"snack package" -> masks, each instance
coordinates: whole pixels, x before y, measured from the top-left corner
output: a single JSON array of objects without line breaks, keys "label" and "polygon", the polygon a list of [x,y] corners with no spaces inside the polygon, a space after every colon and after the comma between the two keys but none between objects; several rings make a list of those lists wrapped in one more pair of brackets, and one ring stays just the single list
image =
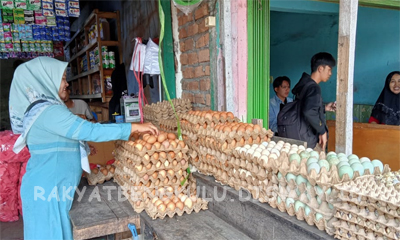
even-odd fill
[{"label": "snack package", "polygon": [[26,0],[14,0],[14,5],[15,9],[19,9],[26,10],[27,8],[27,4]]},{"label": "snack package", "polygon": [[56,10],[67,10],[67,6],[69,6],[64,2],[55,2],[54,5]]},{"label": "snack package", "polygon": [[0,1],[1,3],[1,8],[4,9],[12,10],[14,7],[14,2],[10,0],[2,0]]},{"label": "snack package", "polygon": [[28,0],[27,7],[28,10],[40,10],[41,6],[41,1],[39,0]]},{"label": "snack package", "polygon": [[44,9],[42,10],[43,16],[48,17],[54,17],[55,15],[55,14],[54,10],[46,9]]},{"label": "snack package", "polygon": [[35,19],[35,24],[40,25],[46,25],[47,21],[46,17],[43,16],[42,11],[34,11]]},{"label": "snack package", "polygon": [[79,17],[80,13],[79,6],[79,1],[71,0],[68,3],[68,15],[71,17]]},{"label": "snack package", "polygon": [[24,16],[25,24],[34,24],[35,20],[34,22],[35,19],[34,18],[34,12],[31,10],[25,10],[24,12]]},{"label": "snack package", "polygon": [[57,26],[56,19],[55,17],[47,17],[47,24],[45,25],[50,26]]}]

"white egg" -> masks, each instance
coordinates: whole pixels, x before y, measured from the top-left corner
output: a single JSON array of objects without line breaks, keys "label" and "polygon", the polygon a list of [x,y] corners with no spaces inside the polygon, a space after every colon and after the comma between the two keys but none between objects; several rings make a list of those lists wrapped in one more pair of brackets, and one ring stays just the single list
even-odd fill
[{"label": "white egg", "polygon": [[281,140],[280,141],[279,140],[277,144],[281,144],[281,145],[285,144],[285,142]]},{"label": "white egg", "polygon": [[249,149],[251,148],[250,145],[246,144],[245,146],[244,144],[244,148]]},{"label": "white egg", "polygon": [[266,147],[270,144],[267,142],[262,142],[262,145]]},{"label": "white egg", "polygon": [[275,153],[271,153],[269,156],[269,158],[275,159],[275,161],[278,157]]},{"label": "white egg", "polygon": [[266,146],[265,146],[261,144],[261,145],[258,146],[259,149],[266,149]]},{"label": "white egg", "polygon": [[268,155],[270,155],[270,151],[266,149],[262,151],[262,155],[270,156]]},{"label": "white egg", "polygon": [[261,156],[261,153],[256,151],[255,153],[254,151],[253,157],[258,158],[262,157]]},{"label": "white egg", "polygon": [[246,154],[253,155],[254,153],[254,149],[248,149],[246,153]]},{"label": "white egg", "polygon": [[298,148],[300,149],[298,150],[305,150],[305,147],[302,145],[301,144]]}]

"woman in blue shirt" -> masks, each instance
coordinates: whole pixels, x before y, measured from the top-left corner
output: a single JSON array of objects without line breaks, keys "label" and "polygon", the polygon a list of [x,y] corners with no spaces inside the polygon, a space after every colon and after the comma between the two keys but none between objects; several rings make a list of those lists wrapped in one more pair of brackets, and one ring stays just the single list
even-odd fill
[{"label": "woman in blue shirt", "polygon": [[27,145],[31,155],[26,168],[26,172],[22,180],[21,193],[24,227],[24,239],[73,239],[71,225],[68,213],[71,207],[76,187],[79,183],[83,170],[90,172],[84,141],[90,141],[99,142],[115,140],[128,140],[131,134],[135,132],[147,132],[158,135],[158,129],[150,123],[138,124],[125,123],[121,124],[106,124],[92,123],[72,114],[61,99],[64,99],[67,93],[66,68],[68,63],[45,57],[39,57],[19,66],[15,71],[11,86],[9,103],[10,117],[13,132],[21,134],[14,145],[13,151],[17,153]]},{"label": "woman in blue shirt", "polygon": [[290,92],[290,79],[286,76],[280,76],[275,79],[273,83],[273,87],[276,94],[275,96],[270,99],[269,108],[269,127],[276,135],[277,133],[277,117],[281,107],[281,104],[285,104],[293,101],[293,99],[288,97],[288,96]]}]

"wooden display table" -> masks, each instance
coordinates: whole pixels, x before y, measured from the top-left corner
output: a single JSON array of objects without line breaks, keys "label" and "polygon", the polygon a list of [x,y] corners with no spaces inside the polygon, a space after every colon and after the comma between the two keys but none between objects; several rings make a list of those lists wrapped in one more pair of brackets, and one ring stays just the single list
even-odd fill
[{"label": "wooden display table", "polygon": [[[353,153],[361,157],[367,157],[371,159],[379,159],[385,164],[389,164],[390,168],[395,171],[400,169],[400,127],[398,126],[383,125],[379,124],[357,123],[353,123]],[[327,121],[327,125],[329,130],[328,151],[335,151],[335,121]]]},{"label": "wooden display table", "polygon": [[81,198],[76,192],[72,207],[69,213],[73,228],[73,235],[75,240],[86,239],[114,234],[115,234],[115,239],[121,239],[122,233],[130,230],[127,228],[128,223],[134,223],[139,229],[140,223],[139,214],[134,211],[130,203],[124,197],[122,193],[122,188],[118,194],[119,185],[112,180],[95,186],[88,186],[86,178],[82,178],[79,186],[78,186]]}]

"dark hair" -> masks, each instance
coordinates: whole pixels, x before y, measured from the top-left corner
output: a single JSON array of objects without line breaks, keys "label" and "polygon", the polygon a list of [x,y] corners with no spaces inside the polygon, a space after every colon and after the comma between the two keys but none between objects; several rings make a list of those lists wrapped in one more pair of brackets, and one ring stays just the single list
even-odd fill
[{"label": "dark hair", "polygon": [[333,56],[329,53],[325,52],[319,52],[312,57],[311,62],[311,73],[316,72],[319,66],[324,66],[322,67],[328,66],[332,68],[336,66],[336,61]]},{"label": "dark hair", "polygon": [[273,84],[274,92],[276,87],[277,88],[282,85],[283,81],[287,81],[289,84],[290,87],[291,82],[289,78],[286,76],[281,76],[277,77],[274,81]]}]

